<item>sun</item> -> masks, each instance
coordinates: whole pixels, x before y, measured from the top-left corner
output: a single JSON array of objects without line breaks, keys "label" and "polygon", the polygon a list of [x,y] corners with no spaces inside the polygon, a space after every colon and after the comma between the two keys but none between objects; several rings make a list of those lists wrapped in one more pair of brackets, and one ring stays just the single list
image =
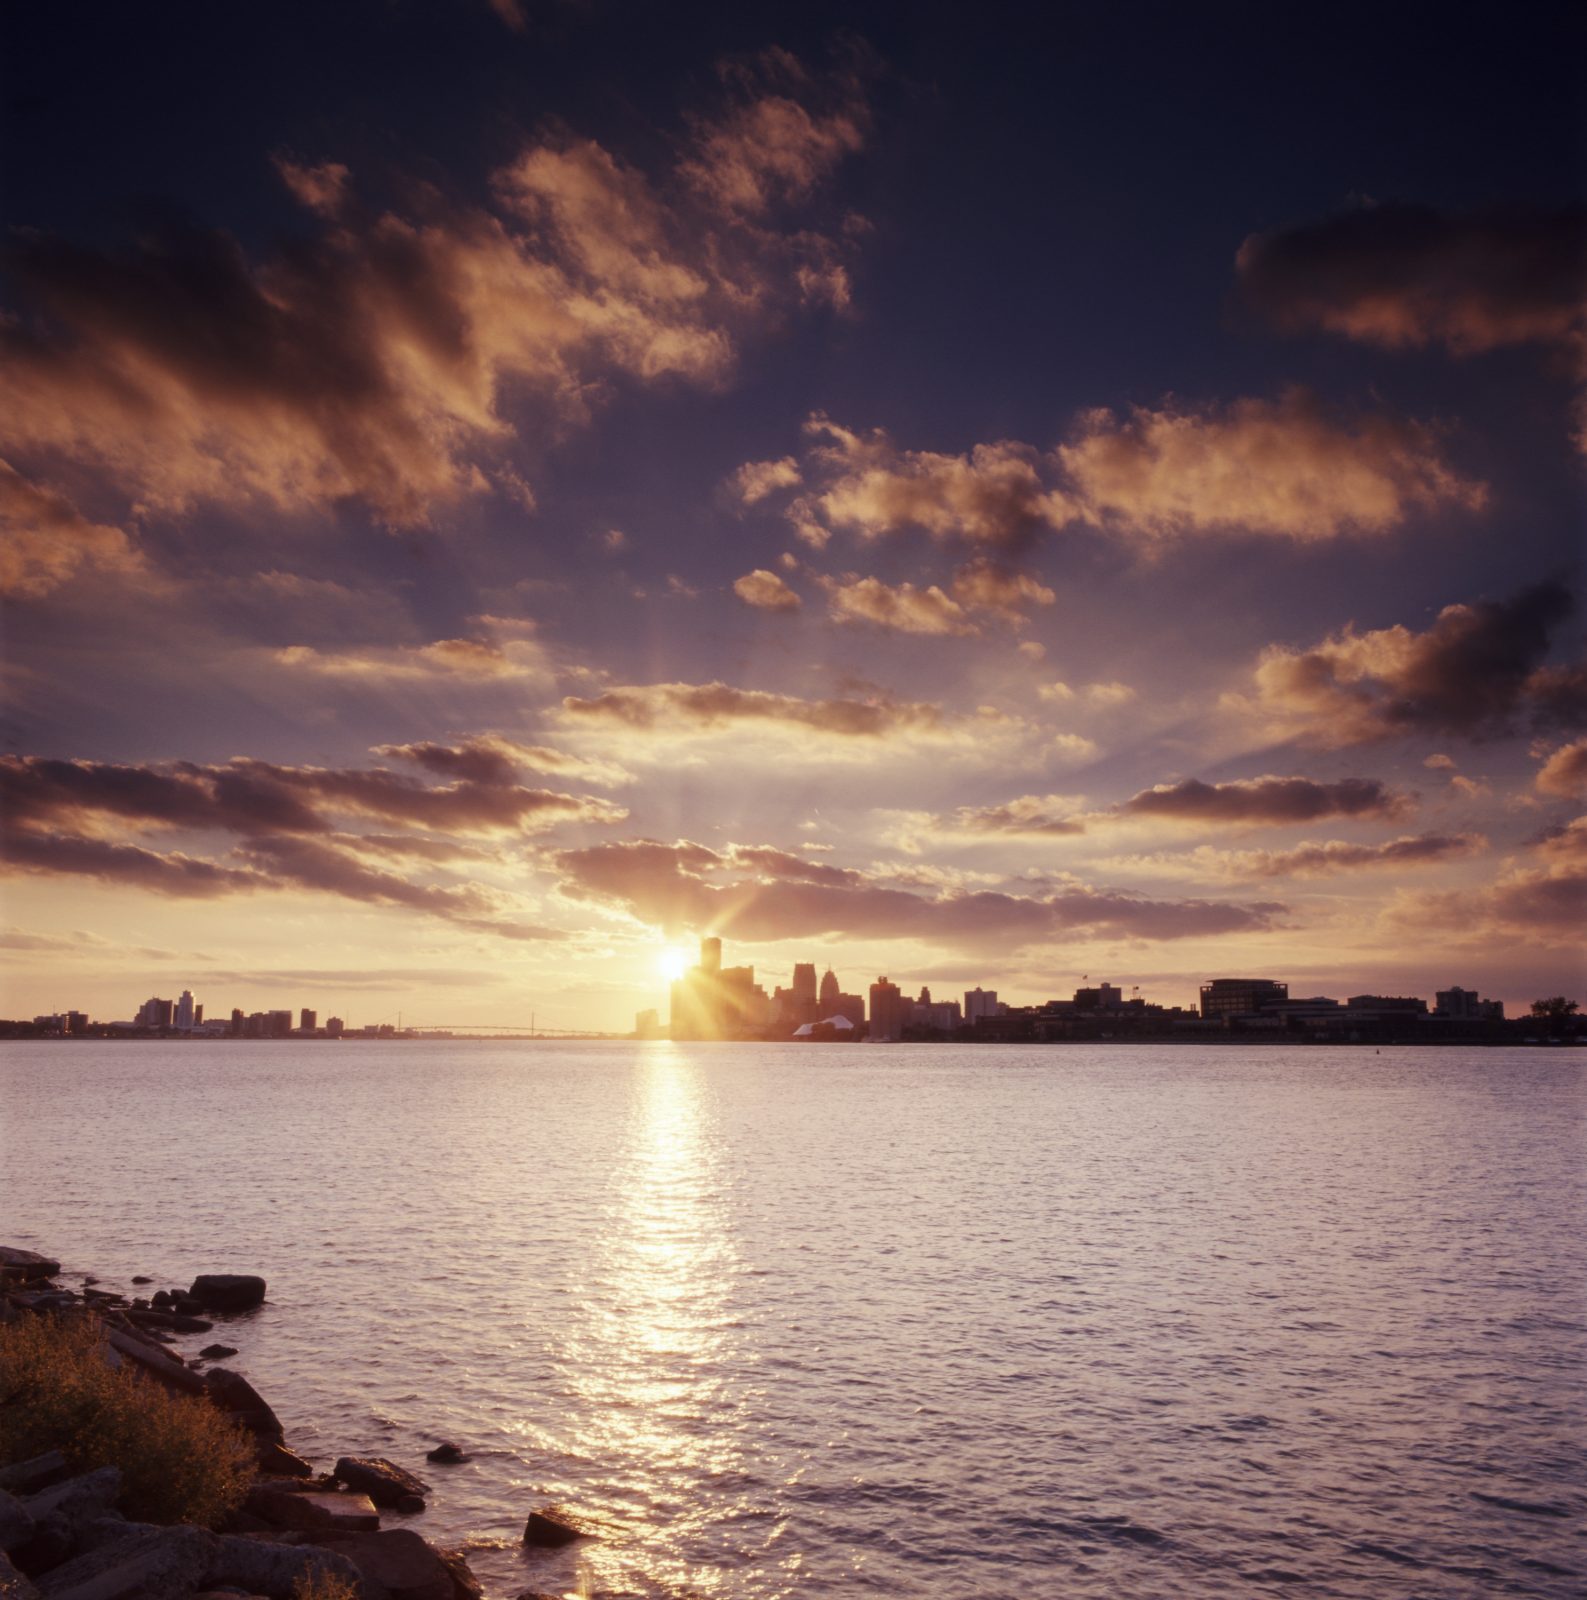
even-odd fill
[{"label": "sun", "polygon": [[680,947],[669,946],[662,949],[657,955],[656,962],[658,969],[663,977],[671,982],[682,977],[690,964],[690,953]]}]

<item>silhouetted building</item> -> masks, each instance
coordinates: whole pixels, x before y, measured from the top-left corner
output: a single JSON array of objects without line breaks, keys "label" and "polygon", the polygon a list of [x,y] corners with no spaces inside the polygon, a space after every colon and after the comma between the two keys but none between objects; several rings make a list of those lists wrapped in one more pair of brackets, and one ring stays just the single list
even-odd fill
[{"label": "silhouetted building", "polygon": [[1231,979],[1216,979],[1200,987],[1201,1017],[1226,1021],[1231,1017],[1257,1015],[1270,1006],[1288,999],[1288,984],[1262,979]]},{"label": "silhouetted building", "polygon": [[195,1024],[194,998],[190,990],[184,988],[175,1009],[174,1025],[180,1032],[191,1032]]},{"label": "silhouetted building", "polygon": [[1116,986],[1104,982],[1095,987],[1076,989],[1073,999],[1074,1007],[1080,1011],[1117,1011],[1123,1007],[1122,991]]},{"label": "silhouetted building", "polygon": [[175,1003],[170,1000],[150,997],[137,1012],[136,1022],[142,1027],[165,1029],[174,1025]]},{"label": "silhouetted building", "polygon": [[832,1012],[840,997],[840,984],[833,969],[829,965],[820,982],[818,1001],[819,1009],[825,1014]]},{"label": "silhouetted building", "polygon": [[346,1027],[344,1019],[338,1016],[332,1016],[327,1019],[325,1027],[325,1033],[328,1038],[339,1038],[343,1036]]},{"label": "silhouetted building", "polygon": [[755,984],[753,967],[721,968],[721,939],[709,938],[701,940],[701,963],[671,985],[670,1030],[671,1038],[695,1040],[745,1037],[760,1034],[770,1021],[771,1006],[764,989]]},{"label": "silhouetted building", "polygon": [[300,1012],[300,1032],[311,1033],[317,1030],[317,1011],[309,1008],[302,1008]]},{"label": "silhouetted building", "polygon": [[229,1032],[232,1037],[242,1037],[245,1030],[245,1015],[240,1008],[233,1008],[230,1014]]},{"label": "silhouetted building", "polygon": [[284,1038],[289,1036],[292,1030],[292,1016],[290,1010],[274,1010],[266,1013],[266,1036],[274,1038]]},{"label": "silhouetted building", "polygon": [[655,1039],[662,1036],[659,1014],[657,1010],[652,1008],[639,1011],[636,1015],[634,1035],[638,1039]]},{"label": "silhouetted building", "polygon": [[901,1039],[907,1016],[906,1008],[908,1004],[897,985],[892,983],[884,974],[870,988],[870,1024],[869,1037],[873,1042],[896,1041]]},{"label": "silhouetted building", "polygon": [[978,987],[964,994],[964,1025],[972,1027],[983,1018],[995,1018],[1007,1014],[1007,1007],[998,1001],[997,991],[989,991]]}]

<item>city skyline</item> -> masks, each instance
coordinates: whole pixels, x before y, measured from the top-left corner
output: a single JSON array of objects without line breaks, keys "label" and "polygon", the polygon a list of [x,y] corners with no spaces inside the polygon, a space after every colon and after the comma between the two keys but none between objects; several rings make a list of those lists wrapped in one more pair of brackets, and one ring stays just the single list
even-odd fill
[{"label": "city skyline", "polygon": [[1577,159],[1579,20],[1548,10],[1512,29],[1477,14],[1341,10],[1300,30],[1278,78],[1270,39],[1154,9],[1149,53],[1130,9],[968,29],[959,8],[825,5],[658,13],[478,0],[441,10],[357,1],[267,31],[246,15],[188,6],[99,18],[91,57],[70,8],[34,8],[11,27],[43,90],[8,95],[7,247],[0,275],[0,588],[6,607],[0,1014],[119,1013],[129,993],[226,992],[249,1013],[311,989],[321,1012],[627,1030],[712,936],[762,973],[789,974],[818,948],[843,972],[1038,1004],[1094,973],[1186,1005],[1218,973],[1281,974],[1298,994],[1422,994],[1471,982],[1518,1014],[1538,995],[1581,995],[1587,871],[1587,666],[1582,663],[1587,230]]}]

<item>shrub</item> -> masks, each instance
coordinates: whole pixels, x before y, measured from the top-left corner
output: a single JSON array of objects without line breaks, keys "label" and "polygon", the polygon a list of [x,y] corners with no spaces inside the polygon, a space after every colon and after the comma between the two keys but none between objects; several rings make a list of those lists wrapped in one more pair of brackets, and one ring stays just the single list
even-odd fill
[{"label": "shrub", "polygon": [[292,1600],[360,1600],[358,1587],[347,1579],[330,1573],[318,1572],[311,1576],[300,1576],[294,1584]]},{"label": "shrub", "polygon": [[0,1461],[15,1461],[58,1448],[77,1472],[115,1465],[122,1472],[121,1510],[133,1520],[212,1526],[243,1501],[254,1469],[251,1440],[230,1418],[202,1398],[173,1395],[125,1367],[111,1368],[99,1319],[81,1314],[68,1316],[27,1316],[0,1326]]}]

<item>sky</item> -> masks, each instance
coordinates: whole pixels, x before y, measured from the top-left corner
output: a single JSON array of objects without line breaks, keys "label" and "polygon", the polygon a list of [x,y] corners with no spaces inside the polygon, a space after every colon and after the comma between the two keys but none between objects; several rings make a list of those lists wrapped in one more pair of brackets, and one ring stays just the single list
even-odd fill
[{"label": "sky", "polygon": [[0,1015],[82,1008],[107,1021],[187,987],[214,1013],[305,1006],[367,1022],[627,1029],[702,934],[772,988],[809,960],[860,990],[881,974],[945,998],[978,983],[1025,1004],[1104,980],[1179,1005],[1213,976],[1278,977],[1297,995],[1422,994],[1457,983],[1519,1007],[1556,992],[1587,1000],[1587,668],[1583,655],[1587,333],[1581,13],[1565,6],[790,6],[646,7],[576,0],[344,0],[334,7],[60,4],[7,18],[0,320],[0,591],[4,597]]}]

